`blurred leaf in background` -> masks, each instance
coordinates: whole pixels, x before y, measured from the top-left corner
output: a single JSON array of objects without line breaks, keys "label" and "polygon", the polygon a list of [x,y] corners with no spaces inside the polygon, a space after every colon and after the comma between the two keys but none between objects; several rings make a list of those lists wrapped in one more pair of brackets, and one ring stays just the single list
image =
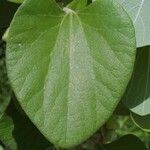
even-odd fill
[{"label": "blurred leaf in background", "polygon": [[107,150],[133,150],[133,146],[135,150],[146,150],[146,148],[143,142],[137,137],[133,135],[126,135],[117,140],[109,144],[104,145],[103,147],[105,147],[102,149]]},{"label": "blurred leaf in background", "polygon": [[8,0],[8,1],[16,3],[23,3],[24,0]]},{"label": "blurred leaf in background", "polygon": [[[6,43],[4,41],[0,40],[0,118],[1,118],[3,114],[9,103],[11,95],[11,89],[8,80],[6,70],[5,59],[5,55]],[[5,0],[1,0],[0,3],[0,37],[1,39],[3,35],[7,28],[8,28],[11,21],[15,12],[17,9],[19,5],[14,4],[9,2]]]},{"label": "blurred leaf in background", "polygon": [[14,104],[11,103],[7,111],[7,113],[0,121],[0,138],[2,142],[6,145],[10,147],[14,150],[46,150],[46,149],[51,147],[52,146],[43,136],[37,129],[30,121],[24,114],[24,116],[19,113],[16,109],[14,105]]},{"label": "blurred leaf in background", "polygon": [[123,7],[128,13],[130,16],[134,24],[136,32],[137,43],[137,47],[141,47],[145,46],[150,45],[150,29],[149,31],[150,23],[150,0],[117,0]]},{"label": "blurred leaf in background", "polygon": [[118,119],[119,127],[120,128],[116,129],[116,134],[117,132],[118,137],[121,137],[128,134],[132,134],[138,137],[144,142],[148,149],[150,148],[150,134],[147,132],[145,132],[143,131],[134,124],[129,116],[118,116]]},{"label": "blurred leaf in background", "polygon": [[137,54],[134,71],[126,92],[123,99],[123,103],[133,112],[137,114],[142,116],[150,114],[150,46],[146,46],[148,47],[139,48],[137,51]]},{"label": "blurred leaf in background", "polygon": [[137,127],[141,128],[143,131],[150,132],[150,115],[142,116],[140,116],[136,114],[132,113],[131,116],[132,119],[135,124],[136,126],[137,124]]},{"label": "blurred leaf in background", "polygon": [[4,149],[0,144],[0,150],[4,150]]},{"label": "blurred leaf in background", "polygon": [[6,69],[5,62],[5,43],[2,41],[0,41],[0,120],[5,111],[9,103],[11,96],[11,89],[8,81]]},{"label": "blurred leaf in background", "polygon": [[2,36],[5,31],[9,26],[12,19],[14,15],[14,14],[16,11],[19,5],[14,3],[9,2],[6,0],[0,0],[0,37],[2,37]]}]

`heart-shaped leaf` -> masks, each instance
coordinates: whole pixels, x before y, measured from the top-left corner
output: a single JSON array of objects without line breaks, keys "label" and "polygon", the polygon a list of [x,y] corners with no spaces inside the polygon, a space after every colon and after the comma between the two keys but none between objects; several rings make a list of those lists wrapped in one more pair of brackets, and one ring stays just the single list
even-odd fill
[{"label": "heart-shaped leaf", "polygon": [[135,56],[135,38],[133,25],[125,11],[116,3],[112,0],[101,0],[93,3],[81,11],[76,12],[68,8],[61,9],[53,0],[27,0],[22,4],[11,25],[8,38],[7,51],[7,65],[9,77],[13,88],[18,99],[22,107],[26,112],[30,118],[43,134],[52,142],[57,146],[64,147],[69,147],[80,143],[89,137],[105,123],[112,113],[117,105],[128,83],[132,72]]},{"label": "heart-shaped leaf", "polygon": [[123,99],[123,103],[133,112],[142,116],[150,114],[150,47],[142,47],[144,48],[139,48],[137,52],[137,56],[135,66],[134,72],[131,80]]},{"label": "heart-shaped leaf", "polygon": [[136,31],[137,45],[137,47],[141,47],[143,46],[150,45],[150,28],[149,30],[150,23],[150,16],[149,18],[150,10],[150,0],[117,0],[125,9],[128,12],[134,23]]}]

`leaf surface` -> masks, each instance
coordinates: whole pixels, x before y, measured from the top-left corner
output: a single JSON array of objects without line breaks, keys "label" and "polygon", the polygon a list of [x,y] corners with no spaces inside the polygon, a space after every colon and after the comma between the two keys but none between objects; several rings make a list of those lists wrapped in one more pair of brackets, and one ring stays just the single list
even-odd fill
[{"label": "leaf surface", "polygon": [[17,97],[22,107],[26,112],[30,118],[43,134],[54,144],[61,147],[71,147],[80,143],[88,138],[105,123],[112,113],[117,105],[128,83],[132,72],[135,56],[135,38],[133,26],[128,16],[118,4],[111,0],[101,0],[93,3],[81,11],[76,12],[68,8],[61,9],[53,0],[28,0],[23,3],[19,9],[10,27],[7,48],[7,65],[10,81]]},{"label": "leaf surface", "polygon": [[11,94],[11,90],[8,80],[6,71],[5,60],[5,43],[2,41],[0,41],[0,120],[3,115],[10,101]]},{"label": "leaf surface", "polygon": [[142,116],[140,116],[136,114],[132,113],[131,116],[132,119],[135,124],[136,125],[143,130],[147,132],[150,132],[150,115]]},{"label": "leaf surface", "polygon": [[134,146],[134,149],[139,150],[146,150],[146,148],[143,142],[137,137],[133,135],[126,135],[120,138],[120,139],[113,142],[109,144],[104,145],[104,150],[133,150],[133,148]]},{"label": "leaf surface", "polygon": [[0,150],[4,150],[4,149],[0,144]]},{"label": "leaf surface", "polygon": [[135,26],[136,32],[137,43],[137,47],[141,47],[145,46],[150,45],[150,32],[149,28],[150,24],[150,8],[149,10],[150,6],[150,0],[117,0],[125,9],[129,14],[132,19]]},{"label": "leaf surface", "polygon": [[133,112],[142,116],[150,114],[150,47],[143,47],[145,48],[140,48],[137,50],[137,54],[135,66],[133,74],[129,85],[123,99],[123,103]]},{"label": "leaf surface", "polygon": [[86,7],[88,2],[87,0],[74,0],[70,3],[69,3],[67,7],[74,10],[80,10]]},{"label": "leaf surface", "polygon": [[51,147],[51,145],[43,136],[35,127],[26,116],[20,115],[19,113],[14,106],[14,105],[11,104],[7,113],[7,114],[4,115],[0,121],[0,140],[8,147],[9,147],[14,150],[45,150]]},{"label": "leaf surface", "polygon": [[8,0],[8,1],[16,3],[23,3],[24,0]]}]

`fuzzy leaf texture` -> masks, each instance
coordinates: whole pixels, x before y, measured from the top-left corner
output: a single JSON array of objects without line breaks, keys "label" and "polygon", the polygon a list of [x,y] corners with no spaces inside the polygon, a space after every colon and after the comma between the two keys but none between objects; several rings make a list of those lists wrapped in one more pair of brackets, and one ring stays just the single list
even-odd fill
[{"label": "fuzzy leaf texture", "polygon": [[126,12],[116,3],[112,0],[104,0],[96,1],[80,11],[76,12],[68,8],[61,9],[53,0],[27,0],[21,5],[12,22],[10,29],[7,46],[7,61],[8,74],[14,91],[22,107],[30,118],[46,138],[50,140],[55,145],[59,147],[71,147],[79,144],[88,138],[106,122],[113,112],[119,101],[127,85],[131,75],[135,58],[135,52],[136,46],[135,41],[134,28]]}]

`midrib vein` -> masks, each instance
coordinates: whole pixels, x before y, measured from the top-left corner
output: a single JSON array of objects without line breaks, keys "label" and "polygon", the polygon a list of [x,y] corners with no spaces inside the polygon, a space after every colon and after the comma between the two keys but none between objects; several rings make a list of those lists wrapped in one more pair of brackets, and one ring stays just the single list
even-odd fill
[{"label": "midrib vein", "polygon": [[72,30],[73,26],[72,19],[73,12],[72,12],[68,14],[69,16],[69,43],[70,41],[69,46],[68,52],[69,54],[68,60],[69,64],[68,75],[68,86],[67,97],[66,101],[67,99],[66,106],[66,110],[67,108],[66,113],[66,127],[65,138],[65,142],[67,145],[68,133],[68,127],[69,113],[69,104],[70,94],[69,96],[71,85],[70,87],[71,75],[70,71],[71,67],[71,61],[72,63],[71,58],[71,50],[73,49],[72,44]]},{"label": "midrib vein", "polygon": [[[89,55],[92,55],[90,54],[90,51],[88,51],[88,50],[91,50],[88,44],[87,39],[85,34],[85,32],[83,28],[83,22],[82,22],[79,17],[80,16],[76,15],[77,19],[78,20],[79,24],[81,26],[81,30],[82,30],[83,36],[84,36],[85,42],[87,47],[87,52]],[[94,77],[94,79],[96,79],[95,73],[94,72],[93,64],[91,64],[91,70],[90,70],[93,77]],[[95,126],[97,125],[97,105],[95,105],[95,117],[96,119],[95,119]],[[95,104],[97,104],[97,101],[95,96]],[[95,88],[94,88],[95,89]],[[96,90],[95,90],[96,91]],[[83,106],[84,106],[84,105]]]}]

